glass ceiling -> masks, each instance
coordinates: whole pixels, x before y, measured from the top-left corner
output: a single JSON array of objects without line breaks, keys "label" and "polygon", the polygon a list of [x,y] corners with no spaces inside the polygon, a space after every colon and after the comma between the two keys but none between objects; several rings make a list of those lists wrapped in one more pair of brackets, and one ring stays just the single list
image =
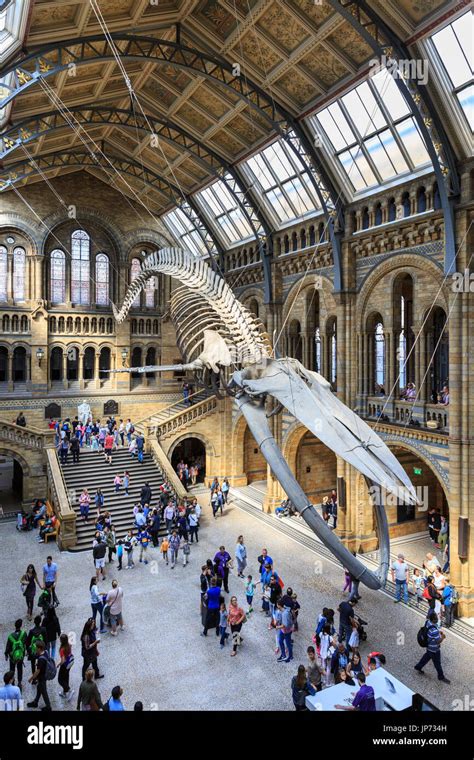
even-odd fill
[{"label": "glass ceiling", "polygon": [[413,171],[430,163],[428,154],[411,112],[391,75],[384,69],[309,119],[313,134],[326,138],[326,144],[333,149],[332,155],[336,156],[352,192],[362,191]]},{"label": "glass ceiling", "polygon": [[230,192],[227,187],[220,179],[206,189],[196,194],[195,198],[204,215],[223,244],[227,246],[254,236],[253,231],[237,200]]},{"label": "glass ceiling", "polygon": [[[31,0],[0,0],[0,65],[4,64],[22,45],[31,4]],[[0,128],[4,125],[8,119],[11,108],[10,104],[0,111]],[[0,80],[0,93],[2,83],[12,86],[13,80],[13,73]]]},{"label": "glass ceiling", "polygon": [[284,141],[278,140],[257,155],[244,162],[242,166],[251,183],[259,189],[264,206],[277,225],[305,216],[317,210],[320,206],[307,172],[299,167],[298,162],[291,149]]},{"label": "glass ceiling", "polygon": [[433,43],[440,60],[450,80],[452,92],[458,101],[472,131],[474,127],[473,113],[474,109],[474,86],[472,82],[473,78],[473,40],[472,15],[469,11],[431,37]]},{"label": "glass ceiling", "polygon": [[181,209],[178,208],[162,216],[162,219],[166,226],[175,238],[175,239],[181,243],[184,249],[189,251],[198,257],[206,256],[208,252],[205,244],[197,229],[192,223],[190,219],[183,213]]}]

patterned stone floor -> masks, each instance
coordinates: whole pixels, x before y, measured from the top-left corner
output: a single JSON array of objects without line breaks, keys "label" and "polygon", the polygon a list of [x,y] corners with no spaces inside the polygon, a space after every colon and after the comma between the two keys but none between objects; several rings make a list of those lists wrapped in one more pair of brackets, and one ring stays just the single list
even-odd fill
[{"label": "patterned stone floor", "polygon": [[[111,578],[119,578],[124,591],[124,614],[126,630],[114,638],[104,634],[100,647],[99,664],[106,677],[98,683],[104,699],[116,684],[123,686],[125,707],[130,710],[137,699],[142,700],[146,709],[184,710],[292,710],[290,683],[298,664],[305,661],[316,617],[323,606],[336,607],[342,597],[342,574],[340,568],[231,505],[223,516],[213,520],[206,508],[198,546],[192,548],[190,563],[185,569],[180,564],[173,570],[165,566],[157,550],[151,550],[155,561],[147,566],[137,564],[134,570],[118,572],[114,564],[108,566],[110,576],[100,587],[108,590]],[[301,605],[300,630],[296,635],[295,660],[292,664],[276,663],[274,651],[274,634],[268,630],[263,615],[257,610],[243,629],[244,643],[236,658],[230,658],[230,648],[220,649],[214,636],[200,637],[199,592],[200,565],[223,543],[232,554],[239,533],[244,534],[249,556],[249,573],[257,574],[256,558],[263,546],[267,547],[284,582],[293,586]],[[429,665],[423,678],[412,669],[422,652],[415,640],[422,618],[414,612],[392,602],[382,593],[363,589],[359,612],[368,622],[368,641],[361,646],[364,656],[374,648],[385,652],[389,671],[443,709],[453,709],[453,700],[462,700],[471,693],[474,680],[472,649],[449,632],[443,648],[443,665],[452,685],[438,684],[433,667]],[[41,568],[48,554],[52,554],[60,569],[58,593],[61,602],[58,613],[62,629],[79,639],[83,624],[90,613],[88,587],[94,569],[90,553],[60,553],[55,545],[37,544],[34,533],[20,534],[10,522],[0,526],[0,576],[2,580],[0,603],[0,639],[3,646],[16,618],[26,613],[19,580],[29,561]],[[76,660],[72,673],[72,682],[77,694],[82,663],[79,643],[75,648]],[[233,574],[229,588],[244,602],[242,582]],[[55,682],[50,689],[53,708],[65,709]],[[34,689],[27,684],[24,697],[31,699]],[[74,699],[66,709],[76,709]]]}]

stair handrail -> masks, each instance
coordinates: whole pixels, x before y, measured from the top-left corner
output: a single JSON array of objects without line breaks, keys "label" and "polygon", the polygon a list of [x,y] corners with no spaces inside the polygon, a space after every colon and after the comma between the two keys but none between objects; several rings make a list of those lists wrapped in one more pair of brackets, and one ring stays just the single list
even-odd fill
[{"label": "stair handrail", "polygon": [[36,437],[36,441],[33,447],[36,448],[45,448],[49,446],[54,446],[54,430],[46,430],[34,427],[35,426],[22,426],[5,419],[0,419],[0,438],[7,438],[9,437],[2,434],[3,429],[11,430],[15,437],[14,439],[19,443],[24,443],[24,439],[30,436]]},{"label": "stair handrail", "polygon": [[60,528],[59,539],[61,548],[66,549],[70,548],[76,544],[76,514],[72,506],[62,470],[59,464],[55,448],[49,447],[45,449],[47,461],[47,466],[49,486],[53,494],[53,505],[60,524]]},{"label": "stair handrail", "polygon": [[[159,415],[170,410],[175,406],[180,403],[184,400],[181,394],[179,399],[171,404],[167,405],[153,413],[146,416],[133,423],[135,428],[147,422],[152,416]],[[200,394],[207,391],[201,388],[200,390],[196,391],[187,398],[191,399]],[[168,415],[171,417],[172,415]]]},{"label": "stair handrail", "polygon": [[150,452],[155,462],[161,470],[172,487],[179,499],[184,499],[188,494],[180,479],[175,472],[170,462],[163,449],[157,440],[153,438],[149,438],[148,443]]},{"label": "stair handrail", "polygon": [[212,404],[212,408],[208,409],[211,411],[217,406],[217,395],[211,394],[197,403],[183,409],[167,418],[167,419],[160,423],[155,423],[149,426],[156,434],[159,438],[159,430],[161,427],[168,426],[174,421],[185,415],[195,412],[201,408],[206,404]]}]

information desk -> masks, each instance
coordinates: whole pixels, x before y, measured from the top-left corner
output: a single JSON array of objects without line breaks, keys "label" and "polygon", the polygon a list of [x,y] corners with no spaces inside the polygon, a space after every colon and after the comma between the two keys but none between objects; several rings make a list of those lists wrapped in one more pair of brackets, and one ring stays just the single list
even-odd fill
[{"label": "information desk", "polygon": [[[397,679],[385,669],[381,667],[373,671],[367,676],[366,683],[374,689],[377,711],[387,711],[391,710],[398,711],[411,707],[414,692]],[[313,696],[306,697],[306,706],[309,710],[332,711],[336,710],[335,705],[340,704],[346,706],[351,706],[353,699],[359,688],[357,681],[353,687],[343,683],[324,689]]]}]

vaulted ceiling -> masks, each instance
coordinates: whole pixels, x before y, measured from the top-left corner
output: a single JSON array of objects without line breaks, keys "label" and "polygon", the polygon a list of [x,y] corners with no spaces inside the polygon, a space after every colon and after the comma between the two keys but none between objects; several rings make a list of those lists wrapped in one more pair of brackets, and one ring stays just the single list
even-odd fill
[{"label": "vaulted ceiling", "polygon": [[[34,84],[14,99],[8,114],[9,124],[16,124],[28,118],[63,107],[83,109],[81,115],[70,120],[73,125],[46,132],[26,146],[17,148],[4,159],[4,168],[27,158],[84,147],[84,142],[98,144],[105,154],[132,159],[191,194],[213,176],[203,163],[177,143],[162,139],[152,146],[149,133],[140,128],[141,108],[147,116],[172,122],[232,165],[268,142],[276,134],[266,119],[235,93],[194,72],[147,60],[135,61],[123,58],[122,64],[140,103],[132,107],[123,72],[115,60],[95,60],[74,69],[63,71],[47,79],[47,87]],[[223,58],[247,76],[297,120],[328,101],[367,71],[373,52],[366,41],[328,2],[315,0],[127,0],[100,0],[99,7],[108,30],[170,41],[180,40],[183,45]],[[82,0],[36,0],[32,3],[23,48],[28,54],[49,44],[104,34],[90,2]],[[370,4],[404,42],[411,42],[422,29],[434,24],[456,4],[442,0],[371,0]],[[127,182],[159,213],[170,206],[165,197],[145,186],[140,179],[127,176]],[[112,114],[116,108],[137,115],[127,126]],[[108,106],[110,114],[91,119],[86,107]],[[79,170],[80,166],[45,168],[45,176]],[[108,172],[91,162],[85,169],[105,181]],[[51,126],[55,118],[47,116],[46,124]],[[38,174],[27,181],[40,181]],[[131,190],[122,183],[124,193]]]}]

